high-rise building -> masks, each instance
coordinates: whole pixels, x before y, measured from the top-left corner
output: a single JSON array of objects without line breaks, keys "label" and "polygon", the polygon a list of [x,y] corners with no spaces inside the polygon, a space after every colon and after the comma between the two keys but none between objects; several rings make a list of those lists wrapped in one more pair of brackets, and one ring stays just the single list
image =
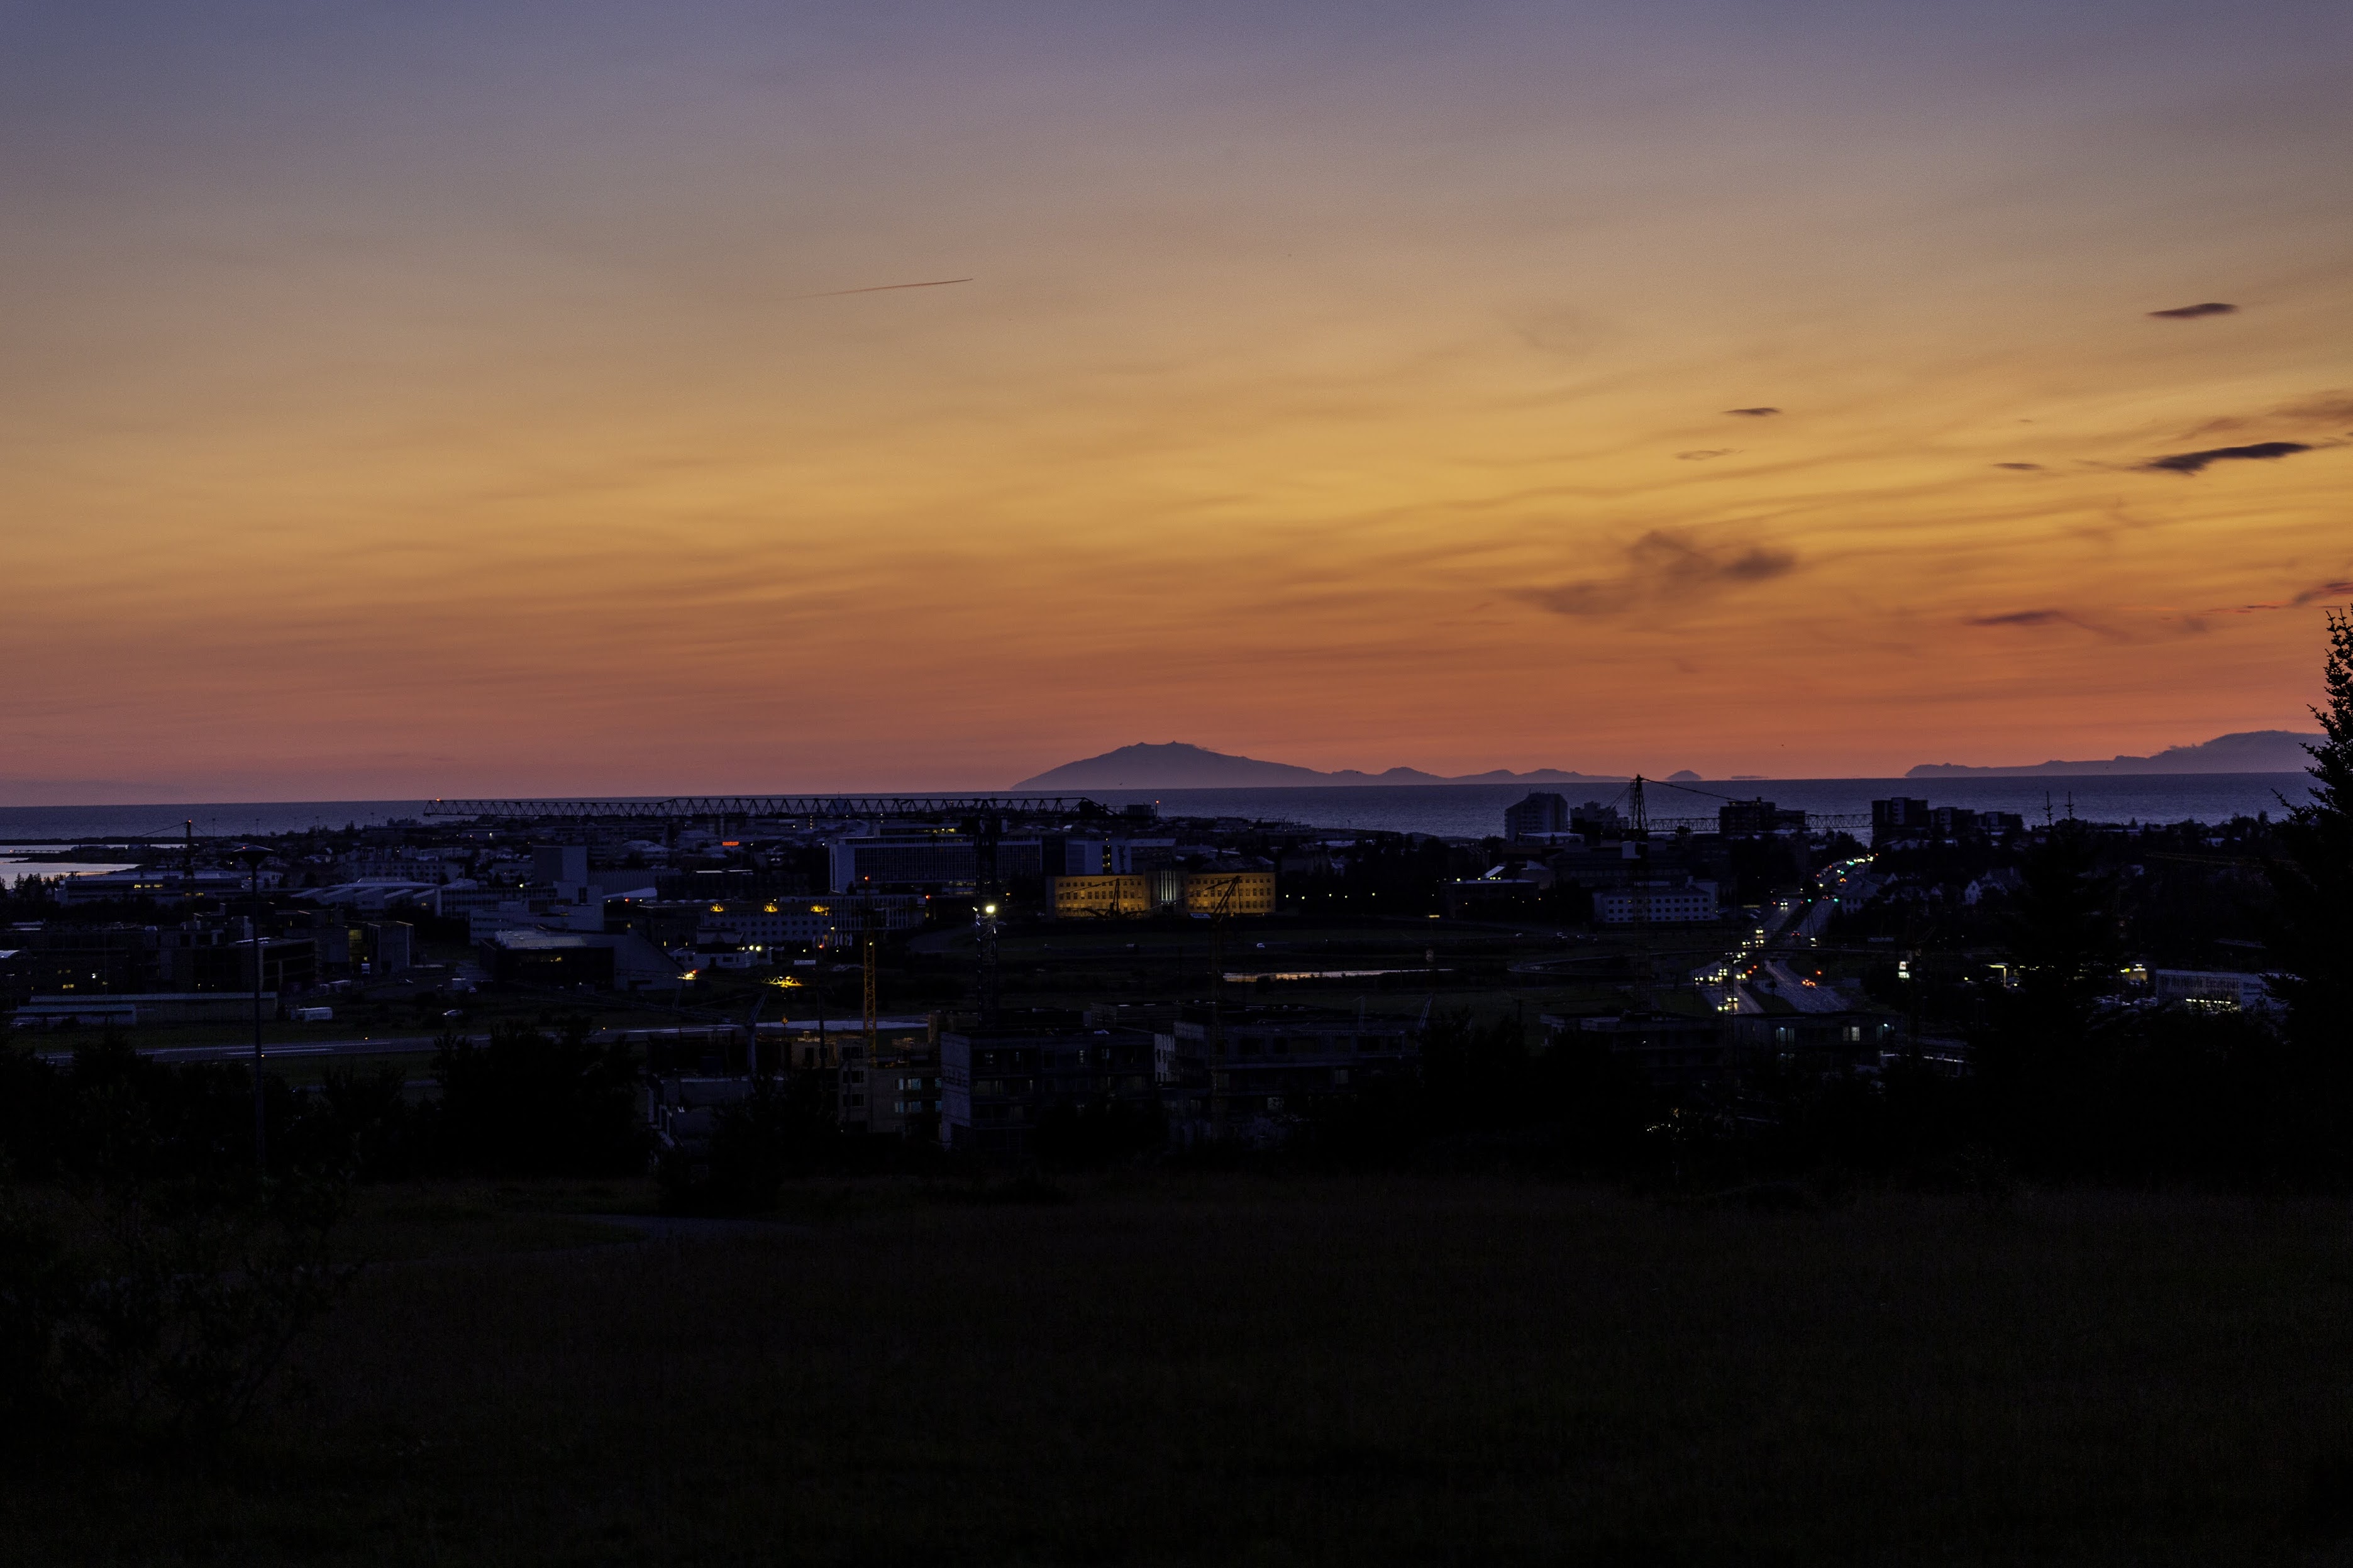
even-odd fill
[{"label": "high-rise building", "polygon": [[1800,810],[1785,810],[1760,797],[1746,801],[1730,801],[1719,808],[1719,833],[1725,837],[1756,837],[1784,830],[1802,831],[1806,825],[1806,814]]},{"label": "high-rise building", "polygon": [[1523,839],[1544,834],[1566,833],[1570,830],[1570,811],[1565,797],[1557,793],[1532,792],[1523,801],[1506,807],[1504,814],[1504,836],[1509,839]]},{"label": "high-rise building", "polygon": [[1895,797],[1872,802],[1873,844],[1889,839],[1926,836],[1931,829],[1930,808],[1926,800],[1904,797]]}]

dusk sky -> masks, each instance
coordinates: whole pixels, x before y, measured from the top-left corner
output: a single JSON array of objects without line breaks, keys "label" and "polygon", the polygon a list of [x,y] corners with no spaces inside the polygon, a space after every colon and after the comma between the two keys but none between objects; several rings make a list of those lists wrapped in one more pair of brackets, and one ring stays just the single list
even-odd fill
[{"label": "dusk sky", "polygon": [[1836,775],[2147,752],[2242,729],[2312,727],[2324,606],[2353,595],[2353,7],[2334,4],[1153,5],[377,3],[0,5],[0,803],[997,786],[1126,742],[1178,740],[1310,766]]}]

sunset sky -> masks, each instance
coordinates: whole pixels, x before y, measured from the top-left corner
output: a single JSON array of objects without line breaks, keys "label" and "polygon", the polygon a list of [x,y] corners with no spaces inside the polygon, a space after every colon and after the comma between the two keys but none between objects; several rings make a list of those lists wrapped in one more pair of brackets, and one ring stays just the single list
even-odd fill
[{"label": "sunset sky", "polygon": [[1818,776],[2148,752],[2234,730],[2311,727],[2324,608],[2353,589],[2353,6],[2022,4],[861,5],[0,1],[0,803],[999,785],[1126,742],[1178,740],[1314,767],[1535,768]]}]

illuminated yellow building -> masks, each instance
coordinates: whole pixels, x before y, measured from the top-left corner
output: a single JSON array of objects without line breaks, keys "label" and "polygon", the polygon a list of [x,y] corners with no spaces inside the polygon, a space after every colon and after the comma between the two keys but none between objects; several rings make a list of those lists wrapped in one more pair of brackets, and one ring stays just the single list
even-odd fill
[{"label": "illuminated yellow building", "polygon": [[[1261,916],[1273,913],[1276,907],[1276,877],[1271,870],[1188,872],[1182,875],[1180,894],[1176,878],[1171,874],[1158,899],[1180,905],[1187,914],[1205,916],[1219,914]],[[1056,920],[1139,918],[1150,914],[1155,907],[1155,878],[1139,873],[1055,877],[1049,879],[1051,913]]]},{"label": "illuminated yellow building", "polygon": [[1272,871],[1210,871],[1187,873],[1184,885],[1184,908],[1188,914],[1209,915],[1222,912],[1238,916],[1272,914],[1276,906],[1276,876]]},{"label": "illuminated yellow building", "polygon": [[1055,877],[1050,879],[1051,913],[1056,920],[1144,917],[1151,912],[1149,879],[1142,874]]}]

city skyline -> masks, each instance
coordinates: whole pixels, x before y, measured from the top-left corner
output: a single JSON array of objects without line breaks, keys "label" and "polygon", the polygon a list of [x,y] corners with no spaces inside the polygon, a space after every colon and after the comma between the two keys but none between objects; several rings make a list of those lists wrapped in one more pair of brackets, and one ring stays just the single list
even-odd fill
[{"label": "city skyline", "polygon": [[2261,26],[2189,6],[1641,6],[1406,9],[780,8],[694,5],[9,7],[0,21],[0,184],[17,216],[0,269],[10,361],[0,487],[0,803],[997,786],[1149,735],[1312,767],[1891,777],[1915,763],[2146,754],[2239,731],[2309,730],[2322,606],[2353,596],[2342,506],[2353,450],[2343,12],[2284,4]]}]

